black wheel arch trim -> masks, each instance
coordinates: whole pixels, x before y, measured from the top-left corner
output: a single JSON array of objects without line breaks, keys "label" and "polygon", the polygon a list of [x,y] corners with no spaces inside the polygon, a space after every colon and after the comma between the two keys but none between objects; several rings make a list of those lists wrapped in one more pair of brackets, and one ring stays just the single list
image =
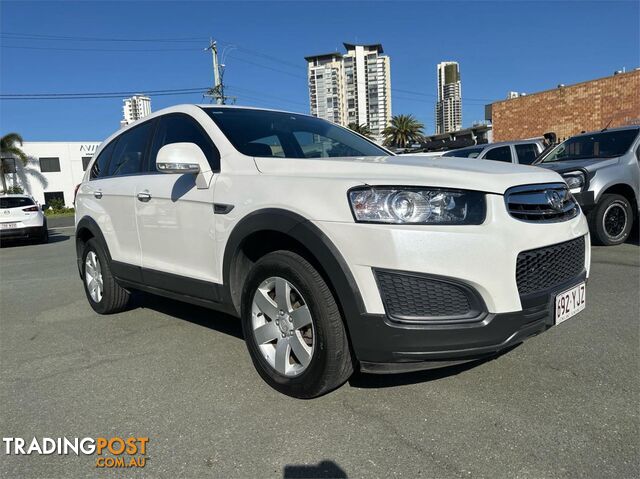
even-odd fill
[{"label": "black wheel arch trim", "polygon": [[268,208],[252,212],[239,221],[231,233],[227,242],[223,258],[223,282],[225,286],[225,300],[234,305],[233,296],[242,292],[232,291],[231,279],[231,270],[245,239],[251,235],[262,231],[282,233],[290,237],[306,248],[323,269],[332,288],[335,292],[348,326],[351,318],[358,317],[365,312],[364,303],[354,278],[346,262],[335,245],[319,228],[310,221],[298,214],[288,210],[273,208]]},{"label": "black wheel arch trim", "polygon": [[96,238],[101,244],[108,257],[109,262],[111,262],[111,256],[105,239],[100,228],[95,220],[88,216],[83,216],[78,222],[76,226],[76,252],[78,268],[81,278],[82,276],[82,252],[81,245],[83,244],[80,233],[84,229],[88,230],[94,238]]}]

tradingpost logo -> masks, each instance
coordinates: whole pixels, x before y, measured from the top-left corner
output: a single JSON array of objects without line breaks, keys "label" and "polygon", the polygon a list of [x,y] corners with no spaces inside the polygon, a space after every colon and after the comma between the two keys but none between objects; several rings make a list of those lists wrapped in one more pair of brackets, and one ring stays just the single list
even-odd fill
[{"label": "tradingpost logo", "polygon": [[146,450],[149,437],[131,437],[125,438],[116,436],[111,438],[101,437],[94,438],[88,437],[80,438],[76,437],[72,438],[62,437],[53,438],[49,437],[33,438],[29,441],[18,437],[3,437],[5,454],[10,455],[90,455],[96,455],[96,468],[141,468],[146,466]]}]

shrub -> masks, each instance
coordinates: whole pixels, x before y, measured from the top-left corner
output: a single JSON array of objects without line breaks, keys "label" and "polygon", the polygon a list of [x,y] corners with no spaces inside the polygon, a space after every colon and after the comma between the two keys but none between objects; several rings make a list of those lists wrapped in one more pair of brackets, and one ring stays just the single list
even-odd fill
[{"label": "shrub", "polygon": [[63,200],[59,198],[56,198],[51,200],[48,204],[49,207],[55,212],[61,212],[66,209],[65,205],[64,200]]},{"label": "shrub", "polygon": [[24,193],[24,189],[21,186],[17,185],[13,185],[15,186],[8,187],[6,193],[9,194],[22,194]]}]

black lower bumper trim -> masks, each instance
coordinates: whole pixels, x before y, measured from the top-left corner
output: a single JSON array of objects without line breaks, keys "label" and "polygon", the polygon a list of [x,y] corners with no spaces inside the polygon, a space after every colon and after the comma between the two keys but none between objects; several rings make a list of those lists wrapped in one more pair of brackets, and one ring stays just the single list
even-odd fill
[{"label": "black lower bumper trim", "polygon": [[41,237],[44,233],[44,227],[40,226],[38,227],[30,227],[18,228],[4,229],[0,230],[0,239],[5,240],[37,238]]},{"label": "black lower bumper trim", "polygon": [[591,209],[596,205],[594,191],[584,191],[573,194],[582,209],[587,211]]},{"label": "black lower bumper trim", "polygon": [[578,277],[557,286],[552,290],[521,298],[523,311],[495,314],[486,313],[478,322],[446,325],[412,324],[398,324],[384,315],[363,314],[352,322],[350,332],[355,352],[361,366],[361,371],[376,373],[404,372],[448,366],[489,357],[515,346],[530,337],[543,332],[554,324],[554,301],[555,295],[585,280],[586,272]]}]

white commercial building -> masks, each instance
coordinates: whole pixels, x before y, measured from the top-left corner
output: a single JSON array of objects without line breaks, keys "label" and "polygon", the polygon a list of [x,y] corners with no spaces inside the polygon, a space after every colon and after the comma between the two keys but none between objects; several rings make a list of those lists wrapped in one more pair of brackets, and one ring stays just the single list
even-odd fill
[{"label": "white commercial building", "polygon": [[135,121],[147,116],[151,113],[151,101],[149,97],[142,95],[135,95],[131,97],[123,100],[123,119],[121,122],[121,126],[125,126]]},{"label": "white commercial building", "polygon": [[73,207],[75,187],[81,183],[85,170],[101,142],[24,142],[22,149],[27,155],[29,160],[26,166],[18,162],[14,165],[12,160],[3,159],[10,172],[6,174],[7,187],[18,186],[22,187],[25,193],[32,196],[41,204],[48,204],[53,199],[62,199],[67,207]]},{"label": "white commercial building", "polygon": [[459,63],[448,61],[437,64],[437,88],[438,88],[435,120],[436,126],[436,134],[440,134],[460,130],[462,127],[462,109],[461,86]]},{"label": "white commercial building", "polygon": [[383,138],[382,132],[391,122],[391,101],[390,58],[383,54],[382,44],[360,45],[344,43],[347,54],[332,53],[305,57],[308,64],[308,78],[311,114],[318,117],[346,126],[351,123],[368,126],[374,138],[380,142]]}]

